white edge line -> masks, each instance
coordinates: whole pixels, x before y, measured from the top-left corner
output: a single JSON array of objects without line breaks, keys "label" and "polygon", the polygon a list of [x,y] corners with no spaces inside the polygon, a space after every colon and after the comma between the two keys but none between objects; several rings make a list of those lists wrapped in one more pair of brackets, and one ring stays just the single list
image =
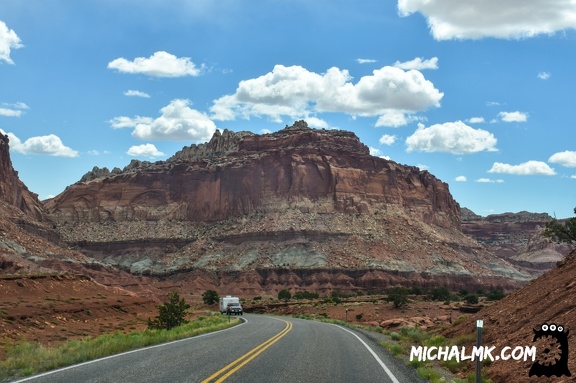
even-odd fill
[{"label": "white edge line", "polygon": [[361,339],[358,335],[351,331],[339,325],[333,324],[335,326],[351,334],[357,338],[368,350],[380,365],[386,373],[393,383],[400,383],[390,370],[385,364],[372,349],[368,344]]},{"label": "white edge line", "polygon": [[248,320],[244,318],[239,318],[243,321],[240,324],[224,329],[206,333],[177,340],[136,349],[100,358],[65,367],[54,370],[49,371],[36,375],[15,381],[11,381],[11,383],[17,383],[24,382],[39,378],[53,374],[63,371],[75,368],[113,358],[134,353],[156,348],[167,346],[173,344],[191,340],[230,330],[242,325],[248,323]]}]

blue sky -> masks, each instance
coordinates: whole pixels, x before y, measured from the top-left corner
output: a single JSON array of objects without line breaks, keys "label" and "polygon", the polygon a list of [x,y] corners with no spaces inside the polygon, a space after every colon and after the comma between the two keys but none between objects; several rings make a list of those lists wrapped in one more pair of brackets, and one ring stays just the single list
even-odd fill
[{"label": "blue sky", "polygon": [[572,119],[576,106],[576,3],[569,0],[400,0],[396,1],[294,0],[85,0],[1,0],[0,5],[0,130],[9,134],[12,161],[22,180],[42,199],[57,195],[94,167],[123,168],[133,159],[163,161],[188,144],[208,141],[215,129],[246,130],[258,133],[276,131],[298,119],[306,119],[311,127],[344,129],[355,132],[375,155],[426,170],[448,184],[456,201],[480,215],[523,211],[544,212],[559,218],[572,217],[576,201],[576,130]]}]

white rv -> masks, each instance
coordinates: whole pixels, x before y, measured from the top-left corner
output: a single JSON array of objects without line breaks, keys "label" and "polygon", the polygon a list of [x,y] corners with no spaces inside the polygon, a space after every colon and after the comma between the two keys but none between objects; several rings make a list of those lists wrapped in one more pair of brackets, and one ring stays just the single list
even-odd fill
[{"label": "white rv", "polygon": [[221,297],[219,303],[220,301],[219,308],[221,313],[224,314],[228,312],[228,309],[230,309],[230,314],[239,315],[243,315],[243,310],[238,297],[235,297],[228,295],[225,297]]}]

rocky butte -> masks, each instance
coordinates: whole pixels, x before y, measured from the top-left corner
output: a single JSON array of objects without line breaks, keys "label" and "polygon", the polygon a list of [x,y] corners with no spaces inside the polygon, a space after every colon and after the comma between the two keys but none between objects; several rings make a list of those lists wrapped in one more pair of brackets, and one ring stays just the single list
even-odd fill
[{"label": "rocky butte", "polygon": [[554,243],[543,235],[546,224],[553,219],[550,215],[543,213],[532,213],[524,211],[513,213],[494,214],[483,217],[477,215],[468,209],[461,208],[461,225],[463,233],[472,237],[488,249],[492,254],[528,271],[536,276],[555,267],[557,262],[561,262],[573,247],[564,243]]},{"label": "rocky butte", "polygon": [[391,285],[446,285],[450,287],[497,286],[512,287],[531,279],[530,275],[493,255],[482,245],[462,233],[460,225],[460,206],[451,196],[448,185],[426,171],[372,156],[355,134],[346,131],[310,129],[303,120],[274,133],[260,135],[247,132],[217,131],[209,142],[185,147],[167,160],[153,163],[133,161],[122,170],[95,169],[44,205],[58,232],[69,245],[102,263],[118,266],[134,274],[149,275],[179,283],[187,288],[209,289],[247,295],[274,294],[281,288],[327,293],[335,289],[349,292],[381,291]]}]

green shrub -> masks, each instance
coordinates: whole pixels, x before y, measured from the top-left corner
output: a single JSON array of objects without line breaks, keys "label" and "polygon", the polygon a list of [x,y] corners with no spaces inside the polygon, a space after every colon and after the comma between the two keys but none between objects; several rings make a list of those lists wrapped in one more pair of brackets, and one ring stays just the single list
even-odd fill
[{"label": "green shrub", "polygon": [[457,346],[469,345],[474,343],[476,339],[476,334],[472,333],[468,334],[467,334],[459,336],[451,340],[452,343]]},{"label": "green shrub", "polygon": [[430,293],[430,297],[432,300],[439,301],[450,301],[451,299],[451,294],[449,290],[445,287],[438,287],[433,289],[432,289]]},{"label": "green shrub", "polygon": [[430,367],[423,367],[425,366],[417,368],[417,372],[420,377],[427,380],[432,382],[436,382],[440,381],[441,376],[439,372],[434,369]]},{"label": "green shrub", "polygon": [[500,288],[496,289],[493,289],[488,292],[486,296],[487,299],[491,301],[496,301],[501,299],[505,297],[506,295],[502,289]]},{"label": "green shrub", "polygon": [[408,297],[409,291],[407,288],[401,287],[393,287],[388,290],[388,300],[392,302],[394,306],[394,307],[399,308],[407,304],[408,302]]},{"label": "green shrub", "polygon": [[479,299],[477,295],[473,294],[469,294],[465,296],[464,299],[468,304],[477,304],[479,301]]},{"label": "green shrub", "polygon": [[284,290],[280,290],[278,294],[278,299],[286,302],[291,299],[292,295],[291,294],[288,290],[282,289]]},{"label": "green shrub", "polygon": [[219,302],[219,297],[216,291],[212,290],[207,290],[202,294],[203,302],[207,305],[212,305],[218,302]]},{"label": "green shrub", "polygon": [[426,342],[426,346],[432,347],[433,346],[439,347],[445,345],[447,342],[446,338],[443,336],[439,335],[439,336],[432,337],[427,340]]},{"label": "green shrub", "polygon": [[309,292],[305,290],[303,291],[298,291],[294,294],[293,298],[297,300],[308,299],[318,299],[320,294],[314,293]]},{"label": "green shrub", "polygon": [[401,345],[397,343],[381,342],[380,344],[388,351],[393,355],[395,356],[399,356],[403,354],[404,354],[404,349]]},{"label": "green shrub", "polygon": [[162,305],[158,306],[159,314],[155,319],[148,319],[148,329],[165,329],[169,330],[180,325],[187,323],[185,318],[190,305],[185,302],[183,298],[181,299],[177,292],[171,292],[168,296],[168,301]]},{"label": "green shrub", "polygon": [[408,342],[412,344],[423,345],[426,340],[430,338],[429,334],[416,328],[403,327],[400,332],[401,335],[408,340]]},{"label": "green shrub", "polygon": [[455,373],[461,370],[462,366],[462,362],[459,362],[455,359],[451,359],[447,360],[441,360],[440,365],[444,368],[448,369],[450,372]]},{"label": "green shrub", "polygon": [[412,286],[412,288],[410,290],[410,294],[417,295],[423,295],[425,294],[425,290],[422,288],[418,286]]}]

